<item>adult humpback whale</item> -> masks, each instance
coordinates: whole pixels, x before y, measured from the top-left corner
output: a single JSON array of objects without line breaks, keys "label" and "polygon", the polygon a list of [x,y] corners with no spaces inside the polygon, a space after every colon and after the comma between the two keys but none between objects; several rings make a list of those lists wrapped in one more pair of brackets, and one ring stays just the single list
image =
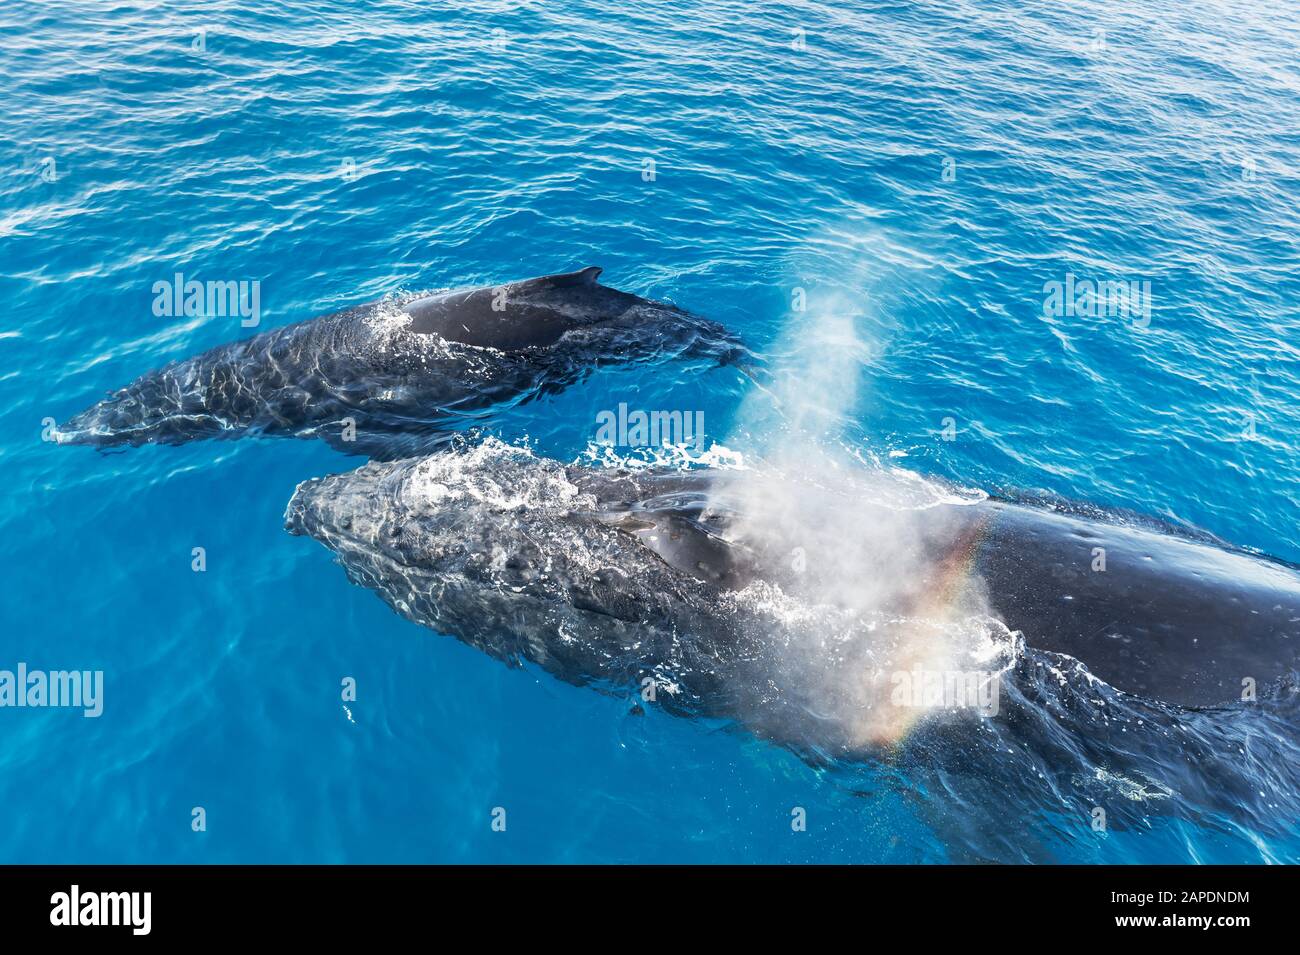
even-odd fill
[{"label": "adult humpback whale", "polygon": [[590,268],[489,287],[441,293],[401,303],[373,302],[227,344],[147,374],[70,420],[56,431],[58,442],[106,447],[154,442],[168,444],[249,433],[321,437],[343,450],[393,457],[420,449],[422,436],[448,430],[453,418],[471,416],[497,403],[561,390],[597,366],[669,358],[734,362],[744,354],[737,338],[723,327],[675,307],[600,285],[600,268]]},{"label": "adult humpback whale", "polygon": [[725,717],[792,746],[833,753],[856,752],[900,739],[930,704],[896,693],[910,673],[1005,671],[1025,645],[1075,657],[1112,686],[1147,698],[1194,707],[1242,700],[1244,680],[1262,686],[1295,668],[1300,647],[1300,572],[1292,566],[1135,523],[1089,519],[1057,509],[983,498],[904,511],[853,492],[831,492],[784,477],[725,470],[595,470],[553,462],[492,441],[482,445],[305,481],[286,508],[286,527],[333,549],[352,581],[373,589],[403,617],[458,638],[506,662],[531,661],[566,681],[616,691],[654,686],[656,702],[679,714]]}]

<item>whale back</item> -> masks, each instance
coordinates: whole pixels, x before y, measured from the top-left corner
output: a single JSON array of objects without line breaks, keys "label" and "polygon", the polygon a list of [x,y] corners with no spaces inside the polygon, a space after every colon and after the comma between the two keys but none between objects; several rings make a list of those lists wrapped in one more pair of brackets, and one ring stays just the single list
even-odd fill
[{"label": "whale back", "polygon": [[416,300],[404,308],[413,317],[409,330],[418,334],[433,334],[457,343],[506,351],[551,347],[569,331],[602,320],[617,317],[641,302],[637,297],[599,284],[600,268],[592,266],[573,272],[543,276],[501,285],[444,293]]},{"label": "whale back", "polygon": [[727,591],[745,587],[759,575],[753,554],[727,537],[731,515],[718,508],[714,496],[715,474],[707,470],[683,471],[616,472],[612,475],[573,467],[569,473],[576,486],[593,494],[602,505],[595,518],[622,533],[626,539],[646,548],[667,566],[698,581]]},{"label": "whale back", "polygon": [[[1245,686],[1264,686],[1300,667],[1300,574],[1295,566],[1165,529],[1149,521],[1101,520],[1045,507],[990,500],[976,506],[943,507],[916,513],[915,533],[932,537],[936,567],[951,564],[957,573],[970,576],[996,616],[1034,648],[1073,656],[1114,687],[1149,698],[1184,706],[1209,706],[1239,700]],[[789,585],[781,567],[739,540],[709,471],[642,476],[623,502],[608,507],[602,518],[676,570],[721,591],[743,588],[756,580]],[[616,486],[599,494],[607,501],[619,501]]]},{"label": "whale back", "polygon": [[994,609],[1010,628],[1023,631],[1027,645],[1080,659],[1095,675],[1122,690],[1184,706],[1204,706],[1240,700],[1246,685],[1264,686],[1300,665],[1300,574],[1288,564],[1139,525],[1088,520],[1044,508],[991,501],[977,509],[986,520],[974,570],[985,580]]}]

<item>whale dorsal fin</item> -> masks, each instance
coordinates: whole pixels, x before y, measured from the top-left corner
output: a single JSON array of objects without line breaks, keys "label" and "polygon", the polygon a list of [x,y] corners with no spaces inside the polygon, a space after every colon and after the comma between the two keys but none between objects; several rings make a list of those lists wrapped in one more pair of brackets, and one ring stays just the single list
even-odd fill
[{"label": "whale dorsal fin", "polygon": [[510,288],[517,291],[542,291],[558,288],[573,288],[583,286],[595,286],[602,271],[602,267],[590,266],[573,272],[548,275],[510,283]]}]

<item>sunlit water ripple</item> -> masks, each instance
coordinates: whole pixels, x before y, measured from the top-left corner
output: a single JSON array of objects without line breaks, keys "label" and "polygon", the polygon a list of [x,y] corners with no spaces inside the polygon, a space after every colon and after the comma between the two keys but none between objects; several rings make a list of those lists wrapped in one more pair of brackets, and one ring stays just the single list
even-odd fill
[{"label": "sunlit water ripple", "polygon": [[[234,318],[170,319],[153,315],[151,286],[172,276],[260,281],[263,328],[391,293],[508,279],[601,264],[608,284],[678,304],[739,329],[759,351],[778,352],[794,294],[850,296],[867,346],[849,437],[867,456],[991,491],[1043,492],[1156,514],[1297,561],[1299,387],[1300,26],[1289,3],[1141,0],[1121,4],[981,2],[713,4],[319,2],[210,2],[17,4],[0,9],[0,292],[0,457],[8,490],[0,507],[0,566],[9,591],[0,620],[0,665],[105,670],[105,715],[93,721],[63,710],[0,710],[0,860],[35,861],[1296,861],[1300,853],[1296,690],[1270,689],[1261,704],[1190,714],[1126,697],[1040,656],[1023,661],[1002,719],[924,727],[898,752],[870,764],[820,766],[728,728],[678,720],[515,669],[402,621],[342,575],[322,549],[282,531],[283,506],[298,481],[354,465],[317,441],[206,443],[105,455],[41,442],[41,419],[63,419],[146,370],[248,333]],[[588,448],[597,411],[618,406],[703,409],[711,437],[730,435],[748,382],[733,373],[646,367],[604,371],[564,395],[509,410],[492,428],[565,460]],[[1043,315],[1044,284],[1067,276],[1151,281],[1150,327],[1111,318]],[[345,711],[338,687],[350,675],[360,691]],[[494,806],[509,808],[507,833],[489,828]],[[790,833],[793,806],[807,809],[808,831]],[[208,572],[190,571],[192,547],[206,547]],[[1107,832],[1092,829],[1095,806],[1110,807]],[[207,832],[190,830],[194,806],[207,809]]]}]

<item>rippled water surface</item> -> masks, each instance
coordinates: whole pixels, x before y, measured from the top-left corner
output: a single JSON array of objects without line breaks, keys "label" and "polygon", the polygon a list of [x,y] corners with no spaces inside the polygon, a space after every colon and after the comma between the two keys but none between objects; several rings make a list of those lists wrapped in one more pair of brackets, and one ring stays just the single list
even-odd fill
[{"label": "rippled water surface", "polygon": [[[41,442],[42,419],[63,420],[137,374],[252,332],[234,318],[156,316],[152,286],[173,277],[259,281],[263,329],[389,294],[482,283],[601,265],[606,283],[724,321],[777,363],[790,348],[795,314],[851,314],[859,340],[845,434],[862,456],[989,491],[1058,495],[1155,515],[1288,560],[1300,560],[1300,403],[1300,24],[1290,3],[1138,2],[731,3],[214,3],[11,3],[0,9],[0,290],[8,307],[0,328],[0,573],[0,665],[104,670],[104,716],[91,720],[66,710],[0,710],[0,859],[7,861],[1051,861],[1256,862],[1300,859],[1298,706],[1292,685],[1266,689],[1259,703],[1191,713],[1132,698],[1030,654],[1020,665],[1002,720],[923,728],[897,751],[862,765],[817,765],[725,726],[680,720],[499,663],[404,621],[346,579],[325,550],[282,530],[284,506],[298,481],[359,464],[314,441],[204,442],[107,454]],[[570,461],[589,448],[597,411],[617,407],[702,409],[711,441],[736,430],[748,381],[731,371],[663,366],[603,370],[567,393],[509,410],[490,425],[503,438]],[[1045,314],[1045,284],[1070,277],[1151,283],[1148,316]],[[492,833],[490,812],[506,806],[508,831]],[[342,678],[356,678],[357,701],[340,703]],[[807,832],[790,832],[794,806],[807,809]],[[1107,832],[1091,827],[1097,805],[1110,807]],[[208,571],[191,572],[191,548],[202,546]]]}]

